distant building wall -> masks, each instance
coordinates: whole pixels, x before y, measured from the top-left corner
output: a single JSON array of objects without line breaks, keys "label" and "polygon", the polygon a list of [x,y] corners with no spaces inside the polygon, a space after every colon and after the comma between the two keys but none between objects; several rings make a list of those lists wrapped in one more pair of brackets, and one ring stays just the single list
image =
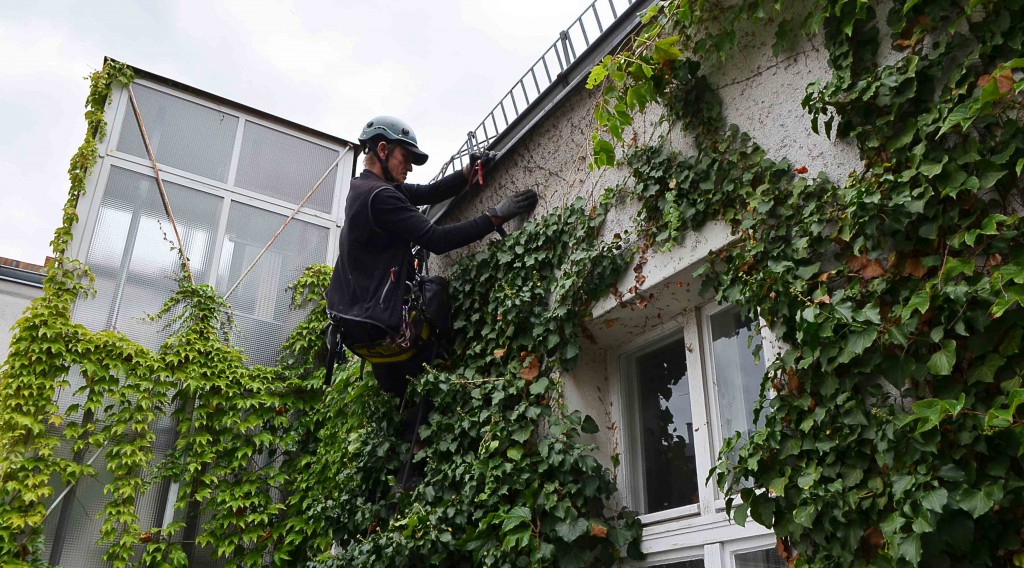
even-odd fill
[{"label": "distant building wall", "polygon": [[[40,272],[43,268],[36,265],[28,265],[0,258],[0,365],[6,360],[13,334],[12,327],[33,299],[39,297],[42,293],[41,281],[42,277]],[[14,268],[14,265],[24,266],[32,269]]]},{"label": "distant building wall", "polygon": [[[191,270],[196,282],[212,286],[231,303],[234,326],[230,342],[247,356],[250,364],[275,365],[282,343],[309,311],[293,309],[289,287],[311,263],[333,263],[355,151],[354,144],[136,68],[132,89]],[[78,206],[79,222],[74,225],[70,255],[86,263],[93,274],[95,295],[80,297],[73,307],[72,319],[92,331],[114,329],[145,348],[157,349],[172,330],[164,322],[151,320],[178,287],[179,257],[172,247],[173,231],[126,86],[114,87],[106,107],[107,136],[97,142],[98,157]],[[79,480],[45,522],[44,534],[49,564],[85,568],[107,567],[97,542],[102,521],[101,514],[110,497],[103,490],[110,477],[103,451],[92,458],[99,475]],[[168,481],[150,486],[135,505],[143,531],[160,528],[175,519],[177,491]],[[153,461],[162,460],[177,437],[175,422],[163,416],[154,422]],[[62,413],[81,400],[85,377],[73,367],[56,402]],[[210,548],[194,547],[189,556],[190,567],[215,566]],[[189,519],[185,534],[201,534],[203,519]],[[74,457],[67,443],[56,450],[66,459]]]}]

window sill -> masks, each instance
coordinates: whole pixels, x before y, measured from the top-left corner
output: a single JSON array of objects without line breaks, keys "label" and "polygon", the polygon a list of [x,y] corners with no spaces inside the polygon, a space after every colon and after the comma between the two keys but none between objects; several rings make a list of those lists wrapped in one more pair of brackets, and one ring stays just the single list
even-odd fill
[{"label": "window sill", "polygon": [[685,518],[693,517],[700,514],[700,504],[691,505],[640,515],[640,520],[645,527],[651,525],[663,522]]},{"label": "window sill", "polygon": [[[744,528],[732,522],[724,512],[709,512],[705,514],[687,517],[677,517],[655,522],[640,517],[644,524],[641,548],[645,554],[657,554],[665,552],[682,550],[756,536],[773,534],[770,530],[750,520]],[[679,515],[680,509],[670,512]],[[661,512],[667,515],[670,511]]]}]

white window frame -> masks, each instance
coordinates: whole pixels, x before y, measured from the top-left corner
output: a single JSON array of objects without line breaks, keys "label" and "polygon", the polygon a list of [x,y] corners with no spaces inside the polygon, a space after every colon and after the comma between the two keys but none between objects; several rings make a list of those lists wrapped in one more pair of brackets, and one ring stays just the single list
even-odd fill
[{"label": "white window frame", "polygon": [[[703,360],[709,372],[709,381],[714,372],[714,355],[710,346],[712,345],[710,320],[713,315],[730,307],[732,304],[720,304],[708,303],[698,308],[699,313],[701,345],[705,347],[703,354]],[[706,402],[709,416],[716,418],[709,423],[710,433],[710,446],[712,454],[716,460],[723,444],[717,440],[724,440],[726,434],[718,418],[720,415],[719,396],[716,388],[709,388],[706,392]],[[774,353],[770,352],[770,330],[759,317],[756,321],[761,339],[761,351],[760,358],[766,368],[770,362],[769,353],[774,358]],[[716,485],[712,487],[714,494],[714,509],[718,511],[725,511],[725,496]],[[766,395],[769,400],[774,396],[774,392],[770,389]]]},{"label": "white window frame", "polygon": [[[706,405],[692,403],[704,395],[703,378],[703,362],[692,355],[700,347],[687,341],[696,333],[695,310],[689,310],[678,316],[653,335],[645,335],[627,344],[616,360],[617,372],[621,373],[619,384],[623,430],[623,446],[625,460],[623,471],[628,477],[623,487],[627,488],[626,503],[631,509],[641,510],[646,501],[646,493],[644,483],[642,442],[631,435],[639,426],[635,370],[634,363],[637,357],[653,351],[678,338],[682,334],[686,347],[687,378],[690,393],[695,457],[697,471],[708,471],[712,465],[709,453]],[[698,516],[705,512],[705,504],[711,501],[708,487],[699,474],[697,479],[699,500],[696,504],[660,511],[643,513],[640,518],[646,524]]]},{"label": "white window frame", "polygon": [[[713,370],[709,324],[710,316],[729,306],[707,302],[685,310],[654,329],[632,339],[608,355],[608,373],[618,384],[619,405],[616,418],[623,426],[620,430],[623,465],[617,472],[624,505],[638,511],[646,502],[642,464],[642,442],[636,434],[640,419],[639,414],[634,363],[637,357],[663,346],[682,335],[686,346],[687,377],[689,381],[695,455],[698,477],[699,504],[639,515],[643,526],[642,548],[648,556],[646,561],[630,565],[647,566],[696,559],[695,547],[702,547],[705,568],[735,568],[734,556],[738,553],[764,549],[774,545],[775,537],[771,530],[749,520],[745,528],[734,524],[724,512],[725,503],[713,480],[706,484],[707,472],[715,465],[720,443],[715,441],[721,431],[718,415],[717,394],[712,392],[713,381],[704,377]],[[777,354],[774,339],[762,321],[757,320],[762,343],[761,358],[767,366]]]}]

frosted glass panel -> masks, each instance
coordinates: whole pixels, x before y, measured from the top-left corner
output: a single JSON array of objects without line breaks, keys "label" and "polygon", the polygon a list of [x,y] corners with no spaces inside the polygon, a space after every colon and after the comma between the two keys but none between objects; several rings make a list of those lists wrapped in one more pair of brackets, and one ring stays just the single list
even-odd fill
[{"label": "frosted glass panel", "polygon": [[[338,157],[338,151],[253,122],[247,122],[244,127],[238,170],[235,183],[238,187],[255,191],[296,205],[300,203]],[[334,166],[315,192],[306,203],[307,208],[329,213],[332,208],[338,167]]]},{"label": "frosted glass panel", "polygon": [[[157,312],[176,289],[180,271],[178,255],[172,250],[173,232],[153,177],[118,167],[111,167],[97,217],[91,228],[91,240],[85,257],[96,278],[96,297],[79,297],[75,305],[74,319],[92,330],[117,329],[142,346],[156,349],[169,333],[162,321],[150,322],[145,317]],[[101,559],[105,547],[96,545],[102,520],[95,517],[108,500],[102,489],[110,477],[105,471],[105,455],[100,454],[94,463],[99,476],[80,481],[73,493],[47,519],[46,529],[48,554],[62,548],[58,562],[66,568],[107,566]],[[222,198],[173,183],[165,183],[165,188],[197,282],[208,281],[211,276],[215,235],[223,203]],[[152,483],[139,497],[136,506],[142,531],[161,524],[166,499],[167,483]],[[152,448],[155,461],[160,461],[174,442],[174,424],[170,418],[160,417],[151,426],[157,437]],[[75,367],[67,376],[71,386],[58,392],[55,400],[62,410],[76,402],[82,402],[82,397],[73,393],[85,383],[81,373]],[[57,523],[62,513],[66,518],[66,529],[58,534]],[[91,447],[80,459],[87,460],[97,451]],[[102,412],[91,418],[101,423],[106,419]],[[152,482],[152,471],[142,475]]]},{"label": "frosted glass panel", "polygon": [[[209,178],[223,183],[227,181],[238,124],[238,117],[138,84],[132,84],[147,133],[158,163]],[[130,104],[126,106],[118,143],[118,150],[148,160],[147,154],[133,110]]]},{"label": "frosted glass panel", "polygon": [[[250,364],[275,365],[280,347],[289,333],[308,315],[308,311],[291,310],[291,292],[288,288],[310,264],[326,262],[329,232],[327,228],[294,219],[227,300],[234,309],[236,329],[232,337],[234,343],[248,355]],[[285,221],[285,216],[233,201],[230,209],[217,281],[217,290],[223,294],[231,288]]]},{"label": "frosted glass panel", "polygon": [[[113,166],[110,172],[86,260],[96,278],[96,298],[79,298],[75,308],[75,320],[92,330],[115,329],[124,332],[130,339],[150,348],[157,348],[167,335],[162,322],[145,321],[145,317],[158,311],[177,288],[179,258],[172,248],[174,233],[163,206],[153,177]],[[172,183],[164,183],[196,282],[209,282],[216,229],[223,200],[215,196]]]}]

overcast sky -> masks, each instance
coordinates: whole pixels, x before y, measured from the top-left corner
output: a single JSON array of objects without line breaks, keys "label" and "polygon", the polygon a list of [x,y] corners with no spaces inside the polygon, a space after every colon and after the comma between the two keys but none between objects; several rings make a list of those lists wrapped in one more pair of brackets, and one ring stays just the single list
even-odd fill
[{"label": "overcast sky", "polygon": [[50,252],[49,244],[68,191],[67,165],[84,136],[84,103],[89,87],[84,77],[101,66],[106,56],[345,139],[354,140],[366,119],[379,114],[393,114],[410,122],[431,161],[410,175],[410,181],[426,182],[461,144],[465,136],[555,39],[590,4],[589,0],[394,0],[388,1],[268,0],[0,0],[0,225],[0,256],[40,264]]}]

